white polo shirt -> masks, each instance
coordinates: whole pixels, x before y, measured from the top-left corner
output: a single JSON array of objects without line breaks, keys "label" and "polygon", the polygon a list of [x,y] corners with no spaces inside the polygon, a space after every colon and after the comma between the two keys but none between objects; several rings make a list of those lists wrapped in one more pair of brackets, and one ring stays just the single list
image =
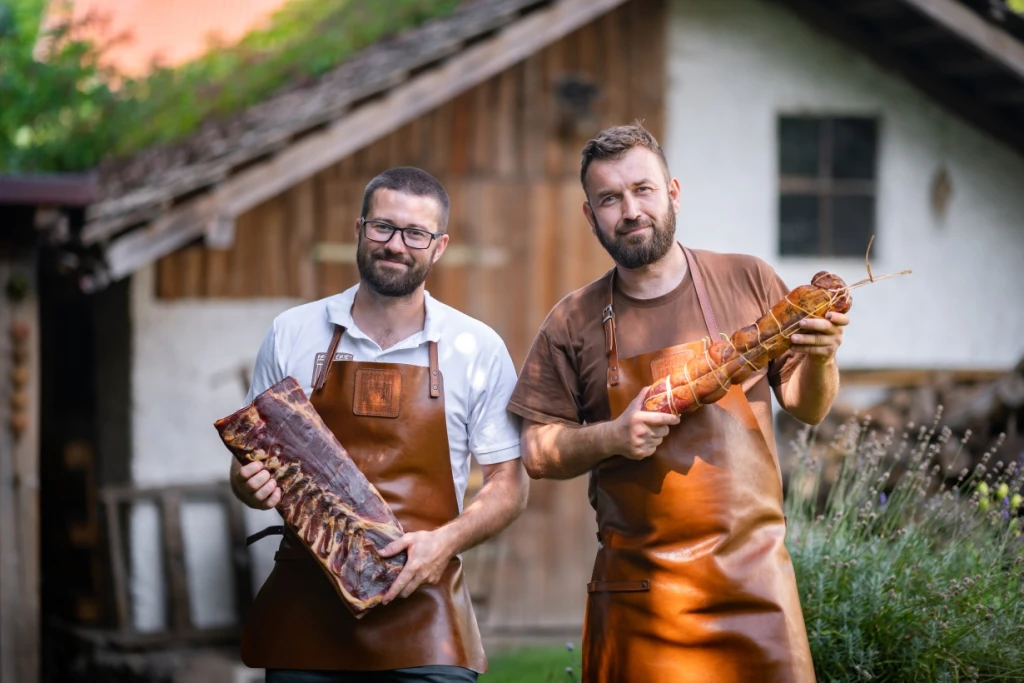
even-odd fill
[{"label": "white polo shirt", "polygon": [[426,319],[424,329],[385,350],[358,328],[350,313],[359,284],[339,294],[289,309],[275,319],[259,350],[246,403],[286,376],[294,376],[309,397],[316,354],[327,352],[336,324],[346,328],[335,354],[350,354],[354,361],[398,363],[421,366],[429,366],[428,341],[438,342],[439,368],[443,376],[445,411],[453,476],[460,510],[468,481],[471,455],[481,464],[494,464],[520,457],[518,429],[506,407],[517,378],[512,360],[501,337],[485,324],[425,294]]}]

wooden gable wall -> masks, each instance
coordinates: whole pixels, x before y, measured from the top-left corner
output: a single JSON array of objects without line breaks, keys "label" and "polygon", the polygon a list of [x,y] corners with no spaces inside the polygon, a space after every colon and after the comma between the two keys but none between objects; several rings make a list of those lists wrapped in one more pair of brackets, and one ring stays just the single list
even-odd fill
[{"label": "wooden gable wall", "polygon": [[[666,15],[663,0],[633,0],[504,72],[240,217],[234,247],[218,252],[197,243],[158,262],[158,295],[164,299],[293,297],[310,300],[340,292],[359,280],[353,258],[341,248],[341,263],[322,259],[338,258],[336,246],[318,252],[317,245],[354,244],[354,228],[365,184],[376,174],[392,166],[417,165],[438,177],[451,195],[450,247],[462,246],[440,260],[427,283],[433,296],[492,325],[505,339],[517,364],[521,362],[544,315],[561,297],[607,270],[612,263],[590,232],[580,210],[583,197],[578,178],[580,149],[601,128],[641,118],[657,137],[664,132],[665,49]],[[597,87],[590,118],[576,119],[557,100],[555,91],[566,76]],[[502,263],[472,263],[481,255]]]}]

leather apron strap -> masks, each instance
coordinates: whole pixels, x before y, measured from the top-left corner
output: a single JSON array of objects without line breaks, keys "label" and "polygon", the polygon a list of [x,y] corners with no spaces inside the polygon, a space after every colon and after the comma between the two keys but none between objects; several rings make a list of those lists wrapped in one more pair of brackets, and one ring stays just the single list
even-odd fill
[{"label": "leather apron strap", "polygon": [[[619,382],[619,364],[615,325],[614,302],[615,281],[617,269],[613,269],[609,278],[609,284],[607,296],[607,303],[602,312],[608,365],[607,386],[617,386]],[[712,338],[718,337],[720,332],[710,302],[702,275],[691,250],[686,247],[682,247],[686,259],[688,271],[692,278],[704,321]]]},{"label": "leather apron strap", "polygon": [[[336,325],[326,356],[318,355],[314,371],[312,386],[314,392],[322,390],[335,359],[337,347],[345,331],[344,326]],[[442,386],[443,380],[439,370],[437,342],[431,340],[428,344],[430,383],[429,394],[431,398],[439,398],[443,390]]]}]

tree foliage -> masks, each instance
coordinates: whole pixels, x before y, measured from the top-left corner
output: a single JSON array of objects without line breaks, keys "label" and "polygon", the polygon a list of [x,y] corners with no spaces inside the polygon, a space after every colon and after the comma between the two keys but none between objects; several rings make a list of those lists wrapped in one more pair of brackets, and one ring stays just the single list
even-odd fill
[{"label": "tree foliage", "polygon": [[[116,97],[110,87],[110,77],[98,64],[103,49],[80,37],[85,25],[61,24],[41,37],[39,26],[44,0],[0,0],[0,103],[0,170],[18,171],[67,170],[84,168],[94,164],[104,149],[113,145],[112,129],[104,124],[103,117],[116,103]],[[40,59],[36,59],[36,44],[40,37]]]},{"label": "tree foliage", "polygon": [[306,80],[328,71],[356,51],[384,37],[449,12],[459,4],[458,0],[292,0],[273,16],[267,27],[253,32],[234,45],[211,45],[204,57],[174,69],[158,66],[143,78],[124,78],[103,67],[105,54],[118,38],[99,44],[86,38],[92,23],[104,21],[102,16],[60,23],[43,31],[39,25],[46,0],[0,0],[0,117],[0,171],[72,171],[91,168],[104,158],[129,154],[151,145],[170,142],[185,136],[209,117],[222,117],[260,101],[287,83]]}]

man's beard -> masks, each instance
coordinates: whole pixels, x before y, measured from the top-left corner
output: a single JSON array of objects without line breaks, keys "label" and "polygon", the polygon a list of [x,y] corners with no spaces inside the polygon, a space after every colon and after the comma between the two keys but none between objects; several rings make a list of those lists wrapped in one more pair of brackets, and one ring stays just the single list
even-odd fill
[{"label": "man's beard", "polygon": [[[382,296],[401,298],[409,296],[426,280],[432,265],[432,259],[428,259],[425,263],[419,263],[407,254],[401,254],[386,248],[371,253],[368,242],[360,235],[357,250],[357,265],[361,277],[374,292]],[[379,263],[382,259],[406,265],[406,270],[392,269]]]},{"label": "man's beard", "polygon": [[[676,221],[675,215],[670,208],[659,218],[653,220],[647,217],[637,220],[627,220],[622,222],[611,236],[606,235],[600,227],[595,231],[599,241],[617,264],[625,269],[635,269],[650,265],[665,256],[675,243]],[[649,236],[645,233],[619,234],[638,227],[651,227],[652,231]]]}]

